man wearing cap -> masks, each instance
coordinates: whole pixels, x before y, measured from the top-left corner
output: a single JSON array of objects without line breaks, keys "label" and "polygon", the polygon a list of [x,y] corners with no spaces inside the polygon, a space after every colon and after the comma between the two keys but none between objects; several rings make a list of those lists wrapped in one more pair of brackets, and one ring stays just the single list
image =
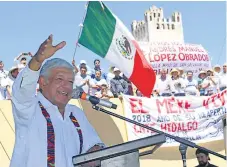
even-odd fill
[{"label": "man wearing cap", "polygon": [[221,66],[217,64],[218,65],[215,65],[213,69],[214,69],[214,75],[215,75],[219,76],[221,72]]},{"label": "man wearing cap", "polygon": [[198,149],[196,151],[196,155],[199,165],[195,167],[218,167],[214,165],[209,163],[210,157],[209,158],[209,153],[205,151]]},{"label": "man wearing cap", "polygon": [[227,69],[227,64],[226,62],[223,66],[223,70],[221,74],[220,75],[220,91],[224,91],[222,90],[226,89],[227,85],[227,71],[226,73]]},{"label": "man wearing cap", "polygon": [[12,92],[12,88],[13,84],[19,73],[19,70],[18,66],[13,66],[10,70],[8,74],[8,76],[5,81],[6,91],[6,98],[7,100],[11,99]]},{"label": "man wearing cap", "polygon": [[32,52],[27,52],[29,53],[20,53],[19,56],[18,56],[13,60],[16,61],[14,62],[19,61],[18,66],[19,70],[21,70],[26,67],[27,63],[27,57],[31,57],[34,56],[30,53]]},{"label": "man wearing cap", "polygon": [[87,73],[86,71],[87,75],[90,75],[91,77],[91,68],[90,68],[85,60],[81,60],[79,65],[77,65],[77,67],[79,70],[81,66],[86,66],[87,70]]},{"label": "man wearing cap", "polygon": [[117,97],[121,98],[121,93],[126,94],[128,93],[128,85],[127,81],[125,81],[123,77],[120,76],[121,71],[117,68],[115,67],[113,71],[115,76],[112,80],[111,78],[110,85],[110,89],[113,94],[115,98],[119,98]]},{"label": "man wearing cap", "polygon": [[0,60],[0,100],[5,100],[6,96],[6,87],[5,87],[3,82],[5,82],[3,81],[7,78],[8,74],[8,71],[4,70],[4,65],[3,61]]},{"label": "man wearing cap", "polygon": [[199,94],[198,88],[198,84],[197,79],[196,81],[193,77],[193,72],[191,71],[187,71],[187,78],[185,80],[186,88],[185,86],[185,91],[186,95],[198,96]]},{"label": "man wearing cap", "polygon": [[179,73],[179,77],[185,79],[186,79],[186,74],[185,76],[184,69],[181,67],[178,68]]},{"label": "man wearing cap", "polygon": [[219,78],[218,80],[215,76],[214,78],[214,72],[212,69],[208,70],[207,71],[207,76],[205,80],[204,78],[203,86],[201,87],[205,89],[205,94],[206,96],[210,96],[211,95],[219,92]]},{"label": "man wearing cap", "polygon": [[92,82],[91,79],[90,75],[87,74],[87,66],[83,64],[81,64],[79,68],[80,70],[80,71],[76,73],[73,87],[74,89],[77,88],[82,90],[80,91],[86,92],[84,93],[90,94],[90,90]]}]

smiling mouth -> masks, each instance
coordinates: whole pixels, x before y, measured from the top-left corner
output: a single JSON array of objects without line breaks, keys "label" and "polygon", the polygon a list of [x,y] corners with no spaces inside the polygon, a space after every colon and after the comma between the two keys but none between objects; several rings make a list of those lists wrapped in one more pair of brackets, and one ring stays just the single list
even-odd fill
[{"label": "smiling mouth", "polygon": [[59,91],[58,93],[65,96],[68,96],[68,93],[64,91]]}]

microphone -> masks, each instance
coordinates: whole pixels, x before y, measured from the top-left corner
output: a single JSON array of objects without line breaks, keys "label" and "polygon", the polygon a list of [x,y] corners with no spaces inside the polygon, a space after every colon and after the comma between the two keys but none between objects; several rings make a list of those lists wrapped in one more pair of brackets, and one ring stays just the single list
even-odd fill
[{"label": "microphone", "polygon": [[82,98],[80,99],[85,100],[90,102],[94,105],[99,105],[109,108],[116,109],[117,107],[117,105],[112,103],[112,102],[102,99],[99,98],[94,96],[87,95],[85,92],[81,91],[81,89],[77,88],[75,89],[73,89],[72,98],[75,99]]},{"label": "microphone", "polygon": [[187,166],[186,161],[186,156],[187,146],[183,144],[180,144],[179,149],[179,150],[181,154],[183,163],[183,167],[186,167]]}]

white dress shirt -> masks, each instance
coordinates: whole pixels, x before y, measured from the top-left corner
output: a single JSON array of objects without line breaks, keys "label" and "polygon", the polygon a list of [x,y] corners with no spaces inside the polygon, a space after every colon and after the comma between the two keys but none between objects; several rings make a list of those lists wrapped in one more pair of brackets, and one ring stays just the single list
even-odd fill
[{"label": "white dress shirt", "polygon": [[14,83],[12,96],[13,108],[13,113],[15,125],[15,144],[13,154],[11,161],[10,167],[43,167],[47,166],[47,122],[41,111],[38,101],[40,101],[49,114],[55,131],[55,167],[73,167],[72,161],[72,157],[79,154],[80,146],[79,136],[77,132],[76,128],[69,117],[71,111],[79,123],[82,131],[83,139],[83,148],[82,153],[86,152],[97,143],[102,143],[99,137],[94,129],[88,121],[83,111],[74,105],[67,105],[65,109],[64,120],[57,107],[51,103],[40,93],[35,97],[37,83],[40,71],[33,71],[27,66],[17,77]]}]

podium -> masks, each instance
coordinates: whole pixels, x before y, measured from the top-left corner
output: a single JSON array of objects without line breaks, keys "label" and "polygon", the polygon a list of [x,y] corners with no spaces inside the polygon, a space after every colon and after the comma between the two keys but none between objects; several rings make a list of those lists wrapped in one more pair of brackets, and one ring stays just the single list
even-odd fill
[{"label": "podium", "polygon": [[[139,157],[154,153],[162,144],[166,142],[166,138],[165,134],[159,134],[157,135],[156,135],[140,139],[116,145],[102,149],[103,150],[96,151],[89,153],[81,154],[73,157],[73,159],[72,159],[74,167],[82,167],[89,162],[95,161],[97,167],[140,167],[139,161]],[[141,152],[141,151],[146,149],[146,151]]]}]

